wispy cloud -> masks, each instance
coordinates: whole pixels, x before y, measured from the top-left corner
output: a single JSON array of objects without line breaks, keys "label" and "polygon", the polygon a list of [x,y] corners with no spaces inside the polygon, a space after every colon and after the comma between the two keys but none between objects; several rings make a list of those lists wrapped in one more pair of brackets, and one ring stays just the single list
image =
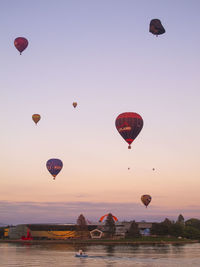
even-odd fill
[{"label": "wispy cloud", "polygon": [[32,223],[70,223],[75,222],[78,216],[82,213],[89,220],[94,222],[98,221],[101,216],[106,213],[111,212],[121,220],[133,220],[133,219],[138,221],[142,220],[151,221],[161,221],[168,217],[168,218],[176,220],[180,212],[187,219],[193,217],[198,218],[200,213],[200,208],[197,206],[188,206],[180,209],[178,208],[170,209],[151,205],[147,209],[140,204],[136,203],[120,203],[98,202],[99,203],[89,202],[16,202],[0,201],[0,222],[9,224]]}]

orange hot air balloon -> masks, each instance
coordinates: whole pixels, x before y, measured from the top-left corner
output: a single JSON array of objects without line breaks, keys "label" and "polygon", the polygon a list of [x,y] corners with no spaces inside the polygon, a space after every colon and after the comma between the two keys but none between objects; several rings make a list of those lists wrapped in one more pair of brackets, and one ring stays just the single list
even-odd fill
[{"label": "orange hot air balloon", "polygon": [[155,35],[157,36],[165,33],[165,30],[159,19],[152,19],[149,26],[149,32],[150,32]]},{"label": "orange hot air balloon", "polygon": [[131,148],[131,144],[139,134],[143,127],[143,121],[142,117],[138,114],[133,112],[124,112],[126,113],[122,113],[116,118],[115,125],[119,133],[123,138],[129,145],[128,147],[129,149]]},{"label": "orange hot air balloon", "polygon": [[33,120],[36,124],[37,126],[37,124],[41,118],[42,117],[38,114],[33,114],[32,117]]},{"label": "orange hot air balloon", "polygon": [[142,203],[146,206],[146,209],[147,207],[151,201],[152,197],[149,195],[142,195],[141,198]]},{"label": "orange hot air balloon", "polygon": [[73,102],[73,104],[72,104],[75,109],[77,105],[77,102]]},{"label": "orange hot air balloon", "polygon": [[26,38],[22,37],[19,37],[14,40],[14,44],[16,48],[20,53],[20,56],[22,52],[27,48],[28,44],[28,40]]}]

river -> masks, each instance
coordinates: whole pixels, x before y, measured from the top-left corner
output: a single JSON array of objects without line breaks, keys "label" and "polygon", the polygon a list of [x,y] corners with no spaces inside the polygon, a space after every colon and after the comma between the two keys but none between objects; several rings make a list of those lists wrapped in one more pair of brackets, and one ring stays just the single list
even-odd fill
[{"label": "river", "polygon": [[[82,267],[102,267],[133,266],[156,267],[163,267],[168,266],[173,267],[177,266],[181,267],[196,266],[200,266],[200,243],[173,245],[124,245],[106,246],[100,245],[80,246],[76,246],[65,244],[26,244],[2,243],[0,246],[0,266],[3,267],[34,267],[38,266],[41,267],[62,267],[66,266],[71,267],[71,266]],[[89,256],[86,258],[75,258],[75,252],[82,248]]]}]

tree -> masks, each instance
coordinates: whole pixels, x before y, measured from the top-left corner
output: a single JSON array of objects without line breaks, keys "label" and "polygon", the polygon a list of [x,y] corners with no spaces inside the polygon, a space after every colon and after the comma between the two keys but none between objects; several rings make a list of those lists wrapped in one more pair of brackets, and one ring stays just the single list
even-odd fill
[{"label": "tree", "polygon": [[116,229],[115,222],[111,213],[109,213],[106,219],[105,226],[105,231],[109,237],[112,237],[116,231]]},{"label": "tree", "polygon": [[177,220],[177,222],[172,224],[169,230],[169,234],[176,237],[183,236],[184,229],[184,225],[183,223],[179,223]]},{"label": "tree", "polygon": [[185,222],[186,227],[187,226],[190,226],[195,228],[199,230],[200,230],[200,220],[198,219],[192,218],[188,220]]},{"label": "tree", "polygon": [[171,222],[167,217],[163,222],[159,223],[155,223],[152,225],[151,234],[162,235],[160,236],[170,235],[170,230],[173,224],[173,222]]},{"label": "tree", "polygon": [[184,224],[184,218],[181,213],[178,217],[177,222],[181,224]]},{"label": "tree", "polygon": [[183,236],[190,239],[199,239],[200,241],[200,230],[197,229],[197,228],[190,226],[185,226],[184,231],[184,232]]},{"label": "tree", "polygon": [[141,236],[138,225],[135,221],[132,221],[132,222],[129,229],[126,234],[126,237],[131,238],[135,238],[133,237],[137,238]]},{"label": "tree", "polygon": [[89,236],[89,233],[86,220],[85,217],[81,214],[80,214],[77,220],[77,232],[79,237],[81,238],[85,238]]}]

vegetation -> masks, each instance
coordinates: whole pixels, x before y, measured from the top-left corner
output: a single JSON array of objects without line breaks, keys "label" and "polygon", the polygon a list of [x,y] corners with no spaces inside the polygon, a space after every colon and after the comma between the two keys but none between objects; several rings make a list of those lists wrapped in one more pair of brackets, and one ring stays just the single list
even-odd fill
[{"label": "vegetation", "polygon": [[105,232],[108,237],[113,237],[114,233],[115,235],[116,229],[115,222],[111,213],[109,213],[106,219],[105,226]]},{"label": "vegetation", "polygon": [[184,219],[182,215],[180,214],[176,222],[172,221],[166,218],[163,222],[159,223],[154,223],[152,226],[151,233],[152,235],[161,236],[170,236],[194,239],[199,239],[200,241],[200,220],[196,219],[191,219],[187,221],[184,222]]},{"label": "vegetation", "polygon": [[138,225],[135,221],[132,221],[132,222],[129,229],[126,234],[126,238],[137,238],[141,237],[141,236]]},{"label": "vegetation", "polygon": [[181,224],[184,224],[184,218],[181,213],[178,217],[177,222]]},{"label": "vegetation", "polygon": [[82,239],[84,238],[88,238],[89,237],[89,233],[86,220],[84,216],[81,214],[80,214],[77,220],[77,236]]},{"label": "vegetation", "polygon": [[0,238],[4,238],[4,228],[6,227],[0,227]]}]

